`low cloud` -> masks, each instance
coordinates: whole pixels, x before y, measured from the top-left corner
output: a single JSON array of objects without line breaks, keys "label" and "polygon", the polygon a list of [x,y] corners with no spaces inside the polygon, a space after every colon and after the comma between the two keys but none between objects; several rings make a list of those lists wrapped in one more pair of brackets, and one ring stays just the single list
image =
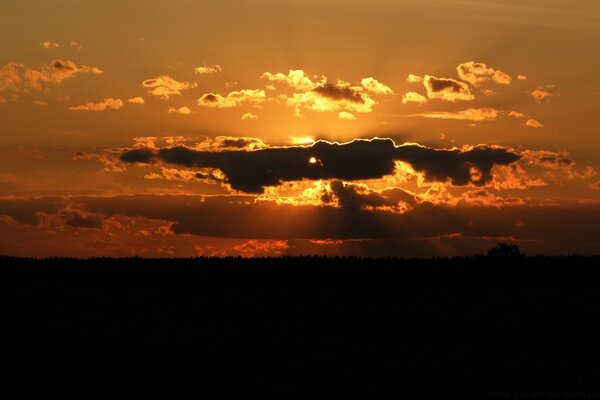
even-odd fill
[{"label": "low cloud", "polygon": [[433,112],[409,115],[413,117],[421,117],[435,119],[442,119],[459,120],[474,121],[478,122],[480,121],[495,120],[501,112],[493,108],[470,108],[466,110],[454,112]]},{"label": "low cloud", "polygon": [[14,62],[10,62],[0,68],[0,92],[9,90],[16,93],[25,92],[32,90],[42,90],[44,84],[48,84],[59,85],[65,80],[76,76],[80,74],[90,73],[98,76],[104,72],[100,68],[83,65],[78,66],[72,61],[64,61],[60,59],[55,59],[49,64],[42,65],[41,69],[34,69],[28,68],[23,64]]},{"label": "low cloud", "polygon": [[536,88],[536,89],[530,92],[531,97],[537,102],[541,102],[557,96],[558,95],[550,91],[554,89],[554,85],[547,85],[545,86]]},{"label": "low cloud", "polygon": [[543,128],[543,124],[542,124],[538,121],[535,119],[527,119],[527,121],[523,124],[526,126],[532,128]]},{"label": "low cloud", "polygon": [[231,188],[242,192],[255,193],[262,193],[267,186],[276,186],[286,181],[335,179],[351,181],[369,179],[375,179],[394,174],[396,160],[407,162],[428,181],[448,182],[454,185],[483,185],[491,179],[491,170],[494,165],[509,164],[521,158],[518,154],[506,148],[487,146],[478,146],[462,149],[435,149],[413,144],[396,146],[392,139],[376,139],[366,140],[359,139],[343,144],[319,141],[307,147],[297,146],[266,148],[254,151],[202,151],[183,146],[167,147],[158,149],[142,148],[127,150],[120,157],[121,161],[127,163],[158,163],[184,166],[190,168],[213,168],[222,172]]},{"label": "low cloud", "polygon": [[356,120],[356,116],[346,111],[343,111],[338,113],[338,118],[344,120]]},{"label": "low cloud", "polygon": [[181,82],[176,80],[167,75],[164,75],[153,78],[142,81],[142,86],[147,89],[149,93],[155,96],[160,97],[165,100],[167,100],[172,96],[177,95],[181,95],[181,92],[193,88],[197,87],[197,83]]},{"label": "low cloud", "polygon": [[93,103],[95,102],[89,102],[81,105],[69,107],[69,110],[76,111],[103,111],[109,109],[116,110],[122,108],[124,104],[121,99],[107,98],[99,102]]},{"label": "low cloud", "polygon": [[197,104],[204,107],[215,108],[234,108],[246,103],[257,106],[265,102],[267,98],[265,91],[260,89],[242,89],[244,90],[230,92],[225,96],[219,95],[221,94],[209,93],[205,94],[198,99]]},{"label": "low cloud", "polygon": [[499,70],[496,70],[483,63],[468,61],[457,66],[458,75],[460,79],[469,83],[475,86],[480,86],[488,81],[493,81],[502,85],[509,85],[512,80],[509,75]]},{"label": "low cloud", "polygon": [[471,101],[475,98],[467,84],[450,78],[438,78],[429,75],[425,75],[423,83],[427,91],[427,95],[429,99],[437,99],[451,102],[462,101]]},{"label": "low cloud", "polygon": [[136,104],[141,105],[145,104],[145,102],[144,98],[140,97],[139,97],[128,98],[127,102],[131,104]]},{"label": "low cloud", "polygon": [[389,95],[394,93],[392,89],[386,85],[371,77],[361,79],[361,86],[366,90],[374,94],[381,95]]},{"label": "low cloud", "polygon": [[426,97],[418,93],[414,92],[408,92],[403,95],[402,102],[403,104],[414,103],[420,105],[424,104],[428,101]]},{"label": "low cloud", "polygon": [[59,48],[60,46],[59,44],[51,41],[45,41],[40,43],[40,46],[46,50]]},{"label": "low cloud", "polygon": [[192,112],[188,107],[182,106],[184,107],[175,108],[177,107],[169,107],[167,111],[170,114],[186,115],[190,115]]},{"label": "low cloud", "polygon": [[258,119],[258,116],[252,113],[246,113],[242,115],[241,120],[253,120]]},{"label": "low cloud", "polygon": [[220,73],[222,71],[222,67],[217,64],[209,65],[205,65],[197,67],[194,70],[195,73],[201,75],[207,75]]},{"label": "low cloud", "polygon": [[406,81],[409,83],[419,83],[422,81],[422,77],[417,75],[411,74],[410,73],[407,77]]}]

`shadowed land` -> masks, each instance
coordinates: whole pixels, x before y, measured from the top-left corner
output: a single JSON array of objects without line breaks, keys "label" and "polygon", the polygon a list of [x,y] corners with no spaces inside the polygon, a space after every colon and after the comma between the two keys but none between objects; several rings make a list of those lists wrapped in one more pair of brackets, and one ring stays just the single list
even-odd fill
[{"label": "shadowed land", "polygon": [[600,331],[596,326],[600,308],[600,257],[527,257],[504,252],[496,256],[443,259],[376,259],[315,257],[156,259],[25,259],[6,257],[0,259],[0,283],[4,325],[2,342],[7,361],[3,375],[28,381],[25,387],[61,393],[119,393],[124,397],[148,390],[165,389],[172,395],[185,387],[198,398],[359,398],[371,399],[424,398],[442,392],[445,398],[502,398],[506,393],[526,395],[535,392],[597,394],[600,389]]}]

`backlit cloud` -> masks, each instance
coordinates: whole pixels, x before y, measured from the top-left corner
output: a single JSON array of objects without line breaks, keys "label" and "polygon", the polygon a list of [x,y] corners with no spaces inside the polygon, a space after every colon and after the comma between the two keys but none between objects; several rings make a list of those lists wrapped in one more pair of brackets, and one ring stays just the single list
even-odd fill
[{"label": "backlit cloud", "polygon": [[242,115],[241,120],[253,120],[258,119],[258,116],[252,113],[246,113]]},{"label": "backlit cloud", "polygon": [[420,105],[424,104],[428,101],[426,97],[418,93],[414,92],[408,92],[403,95],[402,102],[403,104],[414,103]]},{"label": "backlit cloud", "polygon": [[59,48],[60,46],[59,44],[51,41],[43,41],[45,42],[41,42],[40,45],[41,47],[48,50],[51,49]]},{"label": "backlit cloud", "polygon": [[458,77],[463,80],[475,86],[479,86],[490,80],[503,85],[509,85],[512,80],[509,75],[499,70],[496,70],[483,63],[468,61],[457,66]]},{"label": "backlit cloud", "polygon": [[551,89],[555,86],[551,85],[548,85],[544,87],[539,87],[536,89],[530,92],[530,94],[536,101],[540,102],[546,99],[557,96],[556,95],[556,94],[549,91],[549,89]]},{"label": "backlit cloud", "polygon": [[265,91],[260,89],[242,89],[244,90],[230,92],[226,97],[219,94],[209,93],[203,95],[198,99],[197,104],[201,106],[212,108],[230,108],[237,107],[245,103],[251,104],[257,106],[265,102],[267,98]]},{"label": "backlit cloud", "polygon": [[136,104],[141,105],[145,104],[145,102],[144,98],[140,97],[139,97],[128,98],[127,102],[131,104]]},{"label": "backlit cloud", "polygon": [[525,126],[533,128],[542,128],[543,126],[540,122],[535,119],[527,119],[527,120],[524,124]]},{"label": "backlit cloud", "polygon": [[191,114],[191,110],[187,107],[183,106],[178,108],[174,107],[169,107],[167,111],[170,114],[186,115],[190,115]]},{"label": "backlit cloud", "polygon": [[158,163],[178,165],[190,168],[212,168],[221,171],[232,188],[243,192],[262,193],[266,186],[275,186],[287,181],[328,179],[351,180],[375,179],[394,174],[396,166],[394,161],[399,160],[409,163],[415,171],[422,173],[426,180],[433,181],[450,182],[455,185],[483,185],[491,179],[491,168],[497,164],[509,164],[519,159],[519,155],[507,148],[484,146],[478,146],[461,149],[436,149],[410,144],[396,146],[391,139],[357,140],[343,144],[319,141],[307,147],[298,146],[266,148],[254,151],[202,151],[183,146],[167,147],[158,149],[142,148],[127,150],[120,157],[121,161],[128,163]]},{"label": "backlit cloud", "polygon": [[64,61],[60,59],[55,59],[49,64],[42,65],[39,70],[27,68],[23,64],[12,62],[0,67],[0,92],[8,90],[15,92],[26,92],[32,90],[42,90],[42,84],[50,84],[59,85],[66,79],[72,78],[79,74],[88,73],[99,75],[104,72],[99,68],[85,65],[78,66],[72,61]]},{"label": "backlit cloud", "polygon": [[102,111],[110,109],[116,110],[123,107],[123,103],[121,99],[107,98],[99,102],[89,102],[81,105],[69,107],[69,110],[76,111]]},{"label": "backlit cloud", "polygon": [[489,107],[487,108],[470,108],[465,110],[454,112],[433,112],[410,115],[414,117],[420,117],[436,119],[464,120],[471,121],[483,121],[496,119],[499,115],[500,111]]},{"label": "backlit cloud", "polygon": [[204,75],[221,73],[220,72],[222,71],[222,67],[219,65],[215,64],[211,65],[206,65],[205,63],[205,65],[197,67],[194,70],[196,74]]},{"label": "backlit cloud", "polygon": [[423,83],[427,91],[427,95],[429,99],[436,99],[453,102],[460,101],[470,101],[475,98],[467,84],[450,78],[438,78],[429,75],[425,75]]},{"label": "backlit cloud", "polygon": [[162,99],[166,100],[175,95],[181,95],[181,92],[196,87],[197,83],[181,82],[176,80],[167,75],[164,75],[153,78],[142,81],[142,86],[148,90],[148,92],[155,96],[161,97]]},{"label": "backlit cloud", "polygon": [[389,95],[394,93],[392,89],[386,85],[371,77],[361,79],[361,86],[366,90],[374,94],[383,95]]},{"label": "backlit cloud", "polygon": [[348,120],[356,120],[356,115],[355,117],[352,113],[345,111],[343,111],[338,113],[338,117],[339,119]]},{"label": "backlit cloud", "polygon": [[417,75],[411,74],[410,73],[407,77],[406,81],[410,83],[419,83],[422,81],[422,77]]},{"label": "backlit cloud", "polygon": [[[289,70],[288,74],[280,73],[271,73],[267,72],[262,75],[262,78],[266,79],[271,82],[284,83],[290,87],[297,90],[304,91],[311,90],[315,88],[316,84],[303,70]],[[317,79],[322,82],[326,80],[323,76],[319,77],[314,76],[313,79]]]}]

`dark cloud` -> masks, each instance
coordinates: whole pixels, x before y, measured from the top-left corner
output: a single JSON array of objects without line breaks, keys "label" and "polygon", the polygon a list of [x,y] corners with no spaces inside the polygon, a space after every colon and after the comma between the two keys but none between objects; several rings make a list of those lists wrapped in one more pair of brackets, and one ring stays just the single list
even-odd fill
[{"label": "dark cloud", "polygon": [[[329,179],[335,179],[348,181],[380,178],[395,173],[395,161],[404,161],[412,165],[415,170],[424,174],[425,178],[431,181],[449,181],[456,185],[474,184],[483,185],[490,180],[492,166],[509,164],[519,159],[519,155],[508,149],[481,145],[466,150],[450,149],[434,149],[413,144],[396,146],[391,139],[357,140],[343,144],[319,141],[308,147],[275,147],[252,151],[199,151],[184,146],[168,147],[157,150],[147,149],[134,149],[125,151],[120,158],[122,162],[139,163],[161,162],[195,168],[213,168],[221,170],[225,175],[228,183],[237,190],[249,193],[262,193],[265,186],[275,186],[285,181]],[[316,158],[317,162],[308,162],[312,158]],[[474,169],[477,173],[475,179]]]},{"label": "dark cloud", "polygon": [[359,91],[354,90],[350,87],[340,86],[329,83],[324,83],[324,84],[317,86],[313,91],[317,93],[322,96],[330,98],[334,100],[345,100],[357,103],[363,103],[364,101]]},{"label": "dark cloud", "polygon": [[102,222],[100,218],[91,216],[85,216],[78,214],[74,214],[67,217],[66,221],[66,225],[74,227],[83,228],[99,228],[102,226]]},{"label": "dark cloud", "polygon": [[40,221],[40,213],[55,213],[66,203],[63,199],[55,197],[45,197],[47,198],[25,199],[0,199],[0,216],[7,216],[20,223],[28,225],[37,225]]}]

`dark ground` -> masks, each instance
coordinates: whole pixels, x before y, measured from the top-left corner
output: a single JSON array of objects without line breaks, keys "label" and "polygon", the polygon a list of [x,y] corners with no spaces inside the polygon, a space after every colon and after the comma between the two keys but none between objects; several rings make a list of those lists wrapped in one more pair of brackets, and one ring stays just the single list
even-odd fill
[{"label": "dark ground", "polygon": [[542,398],[600,398],[600,257],[524,258],[513,257],[424,260],[390,260],[330,259],[306,257],[275,259],[191,259],[179,260],[105,259],[79,260],[66,259],[32,260],[0,257],[0,290],[1,296],[3,392],[18,386],[20,395],[35,390],[51,397],[141,398],[141,392],[166,393],[169,398],[232,399],[269,398],[387,399]]}]

